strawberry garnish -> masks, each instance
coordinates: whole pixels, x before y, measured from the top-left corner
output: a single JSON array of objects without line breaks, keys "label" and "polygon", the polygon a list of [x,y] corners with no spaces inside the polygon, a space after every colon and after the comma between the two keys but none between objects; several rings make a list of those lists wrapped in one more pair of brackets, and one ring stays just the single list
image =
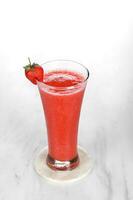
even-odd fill
[{"label": "strawberry garnish", "polygon": [[44,73],[43,69],[40,65],[35,63],[31,64],[30,58],[28,58],[29,62],[29,64],[25,66],[24,67],[25,71],[25,75],[27,78],[28,79],[34,84],[37,84],[37,80],[38,81],[42,82],[44,77]]}]

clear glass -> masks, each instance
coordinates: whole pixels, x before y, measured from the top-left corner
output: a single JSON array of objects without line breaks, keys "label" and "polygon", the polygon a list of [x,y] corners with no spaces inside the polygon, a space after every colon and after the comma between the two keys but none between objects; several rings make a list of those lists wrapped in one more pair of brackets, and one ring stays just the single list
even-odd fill
[{"label": "clear glass", "polygon": [[43,64],[42,66],[44,69],[45,74],[51,72],[66,71],[81,75],[85,78],[83,81],[72,86],[63,87],[55,86],[51,86],[41,82],[37,82],[42,102],[47,127],[48,147],[48,153],[46,161],[47,165],[51,168],[55,170],[69,170],[73,169],[78,166],[80,159],[78,153],[77,143],[78,139],[78,129],[81,107],[85,89],[89,75],[88,69],[79,63],[69,60],[53,60],[55,61],[50,61]]}]

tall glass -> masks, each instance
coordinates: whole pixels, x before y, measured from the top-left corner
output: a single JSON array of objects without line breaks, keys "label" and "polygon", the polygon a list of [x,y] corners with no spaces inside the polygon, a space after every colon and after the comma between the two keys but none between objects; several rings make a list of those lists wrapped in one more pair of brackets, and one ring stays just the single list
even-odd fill
[{"label": "tall glass", "polygon": [[51,72],[66,71],[82,75],[80,76],[84,77],[83,81],[76,84],[72,86],[63,87],[51,86],[47,84],[41,82],[37,82],[42,102],[47,127],[48,147],[48,153],[46,161],[48,166],[53,169],[58,170],[68,170],[73,169],[78,166],[80,159],[78,153],[77,143],[79,119],[80,115],[81,106],[87,81],[89,76],[89,72],[87,68],[80,64],[76,62],[67,60],[56,60],[45,63],[42,65],[44,69],[45,74]]}]

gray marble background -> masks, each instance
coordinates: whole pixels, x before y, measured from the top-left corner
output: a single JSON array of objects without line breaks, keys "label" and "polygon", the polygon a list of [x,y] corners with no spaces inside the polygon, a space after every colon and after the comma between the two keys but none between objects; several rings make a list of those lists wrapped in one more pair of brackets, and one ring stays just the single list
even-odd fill
[{"label": "gray marble background", "polygon": [[[58,0],[54,1],[50,0],[25,0],[21,1],[15,0],[5,0],[0,2],[0,200],[49,200],[53,199],[58,200],[82,200],[133,200],[133,92],[133,4],[132,0],[95,0],[91,1],[87,0]],[[23,70],[22,66],[26,64],[28,55],[35,62],[42,63],[48,60],[57,59],[71,59],[83,63],[90,71],[90,77],[85,93],[80,121],[79,134],[79,144],[85,148],[91,155],[96,163],[92,174],[76,183],[65,185],[56,185],[43,180],[34,171],[32,161],[40,149],[47,145],[47,140],[46,129],[41,102],[37,88],[30,83],[24,76]]]},{"label": "gray marble background", "polygon": [[133,199],[133,137],[132,133],[133,127],[133,110],[132,106],[133,98],[132,92],[133,86],[132,67],[123,65],[96,65],[88,67],[90,72],[90,78],[87,86],[82,109],[79,131],[79,144],[85,148],[91,155],[96,163],[92,174],[88,175],[87,177],[76,183],[65,185],[56,185],[43,180],[37,175],[33,169],[33,159],[39,150],[47,144],[46,128],[40,99],[37,87],[30,84],[25,78],[23,74],[23,69],[14,72],[10,70],[4,74],[0,82],[0,135],[0,200],[15,199],[26,200],[59,199],[79,199],[110,200],[129,200]]}]

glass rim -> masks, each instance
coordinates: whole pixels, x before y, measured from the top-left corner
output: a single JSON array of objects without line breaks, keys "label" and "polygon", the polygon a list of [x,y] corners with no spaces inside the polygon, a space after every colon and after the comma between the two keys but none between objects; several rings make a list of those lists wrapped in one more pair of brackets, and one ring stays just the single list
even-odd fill
[{"label": "glass rim", "polygon": [[90,75],[90,73],[87,67],[86,67],[82,64],[76,61],[67,59],[52,59],[54,60],[50,60],[45,62],[41,64],[41,66],[52,63],[53,62],[62,62],[60,61],[64,62],[62,61],[67,62],[72,62],[79,65],[85,69],[87,73],[87,76],[83,81],[72,86],[62,86],[64,87],[53,86],[46,84],[43,82],[41,82],[37,80],[37,84],[40,83],[48,88],[52,89],[56,89],[55,88],[59,90],[70,89],[76,88],[73,86],[83,85],[81,84],[86,83]]}]

